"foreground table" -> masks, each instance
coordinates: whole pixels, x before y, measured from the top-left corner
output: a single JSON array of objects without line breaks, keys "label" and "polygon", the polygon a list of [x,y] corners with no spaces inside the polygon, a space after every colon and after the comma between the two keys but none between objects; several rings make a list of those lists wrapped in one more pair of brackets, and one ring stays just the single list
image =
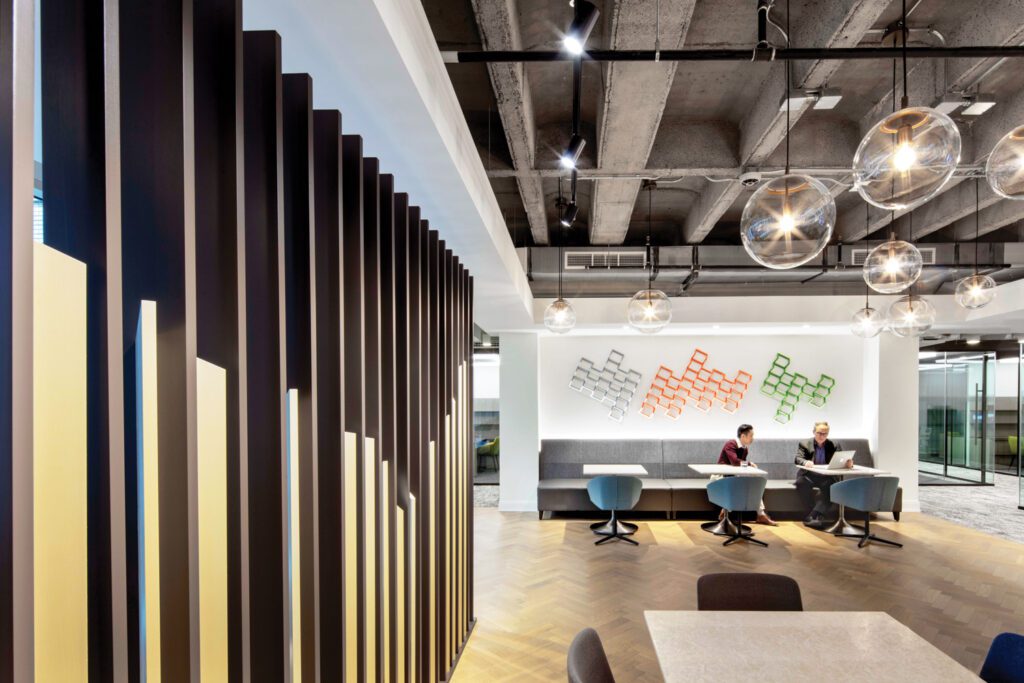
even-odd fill
[{"label": "foreground table", "polygon": [[[841,480],[846,476],[868,476],[889,475],[887,471],[863,466],[855,465],[851,468],[835,469],[829,469],[827,465],[802,465],[797,468],[817,474],[836,478]],[[845,517],[845,506],[840,504],[838,518],[836,522],[823,531],[841,536],[847,535],[854,536],[859,536],[863,533],[862,529],[848,523]]]},{"label": "foreground table", "polygon": [[979,680],[973,673],[884,612],[775,612],[645,611],[645,616],[665,683],[705,681],[773,683],[840,681],[954,682]]},{"label": "foreground table", "polygon": [[[708,476],[720,475],[725,476],[760,476],[767,477],[767,472],[755,466],[735,466],[724,464],[691,464],[687,467],[701,474]],[[714,534],[726,536],[735,534],[736,525],[726,516],[716,522],[708,522],[701,525],[702,529]],[[740,529],[745,533],[751,532],[751,527],[741,524]]]}]

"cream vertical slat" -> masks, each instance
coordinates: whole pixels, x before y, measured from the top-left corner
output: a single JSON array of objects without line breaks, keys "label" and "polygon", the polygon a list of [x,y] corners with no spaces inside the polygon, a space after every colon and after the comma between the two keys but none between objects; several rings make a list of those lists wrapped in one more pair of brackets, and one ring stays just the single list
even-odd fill
[{"label": "cream vertical slat", "polygon": [[406,559],[406,512],[397,504],[394,508],[395,516],[395,584],[396,588],[395,601],[395,630],[396,634],[394,651],[396,656],[396,683],[404,683],[407,679],[406,644],[407,640],[406,631],[406,578],[407,574],[405,565]]},{"label": "cream vertical slat", "polygon": [[437,495],[436,478],[436,442],[431,441],[429,445],[428,487],[431,497],[427,515],[428,519],[428,541],[429,545],[427,570],[428,574],[428,605],[429,643],[428,661],[429,663],[428,680],[437,680],[438,676],[437,663],[437,645],[439,636],[437,626],[437,533],[437,506],[439,502]]},{"label": "cream vertical slat", "polygon": [[346,682],[358,681],[359,637],[359,625],[358,614],[360,597],[358,587],[358,492],[359,488],[358,473],[358,443],[357,436],[349,431],[344,433],[344,517],[343,521],[344,537],[343,560],[344,595],[343,599],[344,617],[344,669]]},{"label": "cream vertical slat", "polygon": [[141,666],[144,683],[159,683],[161,675],[159,485],[157,362],[156,303],[152,301],[141,301],[136,340],[136,386],[137,402],[138,494],[140,501],[139,537],[140,647]]},{"label": "cream vertical slat", "polygon": [[445,616],[445,652],[444,673],[450,668],[453,655],[452,604],[453,593],[452,586],[453,567],[452,562],[453,537],[452,516],[452,468],[451,464],[452,452],[452,414],[454,401],[449,401],[448,410],[445,419],[445,441],[444,464],[445,492],[445,513],[443,522],[445,533]]},{"label": "cream vertical slat", "polygon": [[377,566],[377,532],[376,528],[377,492],[375,439],[365,437],[364,442],[363,479],[363,499],[364,578],[363,585],[364,607],[365,681],[377,681],[377,618],[378,598],[377,583],[378,577]]},{"label": "cream vertical slat", "polygon": [[33,500],[34,650],[35,681],[45,682],[88,681],[87,418],[86,265],[49,247],[37,243],[33,245]]},{"label": "cream vertical slat", "polygon": [[301,577],[300,518],[300,502],[299,459],[300,455],[299,432],[299,398],[297,389],[289,389],[286,396],[287,428],[287,464],[288,518],[287,522],[288,536],[288,578],[289,594],[287,604],[289,611],[289,627],[290,657],[289,670],[291,683],[300,683],[302,679]]},{"label": "cream vertical slat", "polygon": [[225,369],[197,358],[197,427],[199,540],[200,674],[203,681],[228,681],[228,584],[227,453],[227,377]]},{"label": "cream vertical slat", "polygon": [[408,585],[408,647],[407,651],[408,669],[408,681],[418,681],[418,635],[419,631],[418,612],[418,564],[417,543],[418,538],[417,527],[417,503],[415,495],[410,493],[409,497],[408,518],[408,554],[409,562]]},{"label": "cream vertical slat", "polygon": [[390,656],[391,651],[390,632],[391,599],[390,588],[390,517],[389,513],[391,504],[389,481],[390,461],[382,460],[380,468],[380,556],[380,594],[381,614],[380,633],[382,656],[381,672],[380,679],[385,683],[390,683],[391,679]]}]

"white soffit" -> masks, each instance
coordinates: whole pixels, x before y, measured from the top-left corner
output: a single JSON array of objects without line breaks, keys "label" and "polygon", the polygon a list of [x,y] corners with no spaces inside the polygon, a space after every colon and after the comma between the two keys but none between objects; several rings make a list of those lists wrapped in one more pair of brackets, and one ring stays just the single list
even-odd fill
[{"label": "white soffit", "polygon": [[283,71],[311,74],[316,108],[341,109],[343,132],[362,135],[365,155],[380,158],[382,171],[395,175],[397,191],[409,193],[411,204],[422,207],[422,214],[474,277],[475,321],[486,330],[513,325],[530,326],[533,297],[440,55],[420,0],[244,0],[244,29],[249,30],[275,30],[281,35]]}]

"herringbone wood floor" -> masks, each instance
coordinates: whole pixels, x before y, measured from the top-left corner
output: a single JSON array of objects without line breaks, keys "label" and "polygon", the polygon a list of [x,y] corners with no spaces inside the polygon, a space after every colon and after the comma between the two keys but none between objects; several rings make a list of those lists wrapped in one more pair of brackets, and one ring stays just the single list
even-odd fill
[{"label": "herringbone wood floor", "polygon": [[498,512],[494,509],[475,509],[475,614],[478,622],[452,679],[457,683],[513,681],[566,681],[565,652],[574,634],[588,624],[599,631],[619,681],[661,681],[661,676],[643,617],[644,609],[696,609],[696,578],[705,573],[728,571],[763,571],[789,575],[799,582],[807,610],[884,610],[973,671],[978,670],[993,636],[1004,631],[1024,632],[1024,546],[922,514],[904,514],[901,522],[878,523],[877,534],[905,543],[903,550],[874,545],[858,551],[856,543],[809,530],[797,523],[785,522],[776,528],[755,527],[759,538],[771,544],[768,549],[742,544],[722,548],[720,540],[700,530],[699,522],[648,521],[639,525],[639,548],[616,542],[595,548],[588,520],[538,520],[535,514]]}]

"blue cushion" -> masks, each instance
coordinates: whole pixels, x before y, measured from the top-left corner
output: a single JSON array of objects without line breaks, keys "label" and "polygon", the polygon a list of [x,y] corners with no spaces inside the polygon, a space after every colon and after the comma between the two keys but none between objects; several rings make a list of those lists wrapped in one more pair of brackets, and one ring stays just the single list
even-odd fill
[{"label": "blue cushion", "polygon": [[830,491],[830,498],[832,502],[850,507],[854,509],[866,512],[889,511],[893,509],[899,481],[898,477],[892,476],[880,476],[874,477],[861,476],[832,484]]},{"label": "blue cushion", "polygon": [[643,485],[640,478],[628,476],[599,476],[590,480],[587,485],[587,490],[594,505],[603,510],[625,510],[632,509],[638,502]]},{"label": "blue cushion", "polygon": [[768,480],[761,476],[734,476],[712,481],[707,488],[709,502],[730,511],[753,511],[758,509]]},{"label": "blue cushion", "polygon": [[1002,633],[994,639],[980,673],[980,677],[989,683],[1024,683],[1024,636],[1012,633]]}]

